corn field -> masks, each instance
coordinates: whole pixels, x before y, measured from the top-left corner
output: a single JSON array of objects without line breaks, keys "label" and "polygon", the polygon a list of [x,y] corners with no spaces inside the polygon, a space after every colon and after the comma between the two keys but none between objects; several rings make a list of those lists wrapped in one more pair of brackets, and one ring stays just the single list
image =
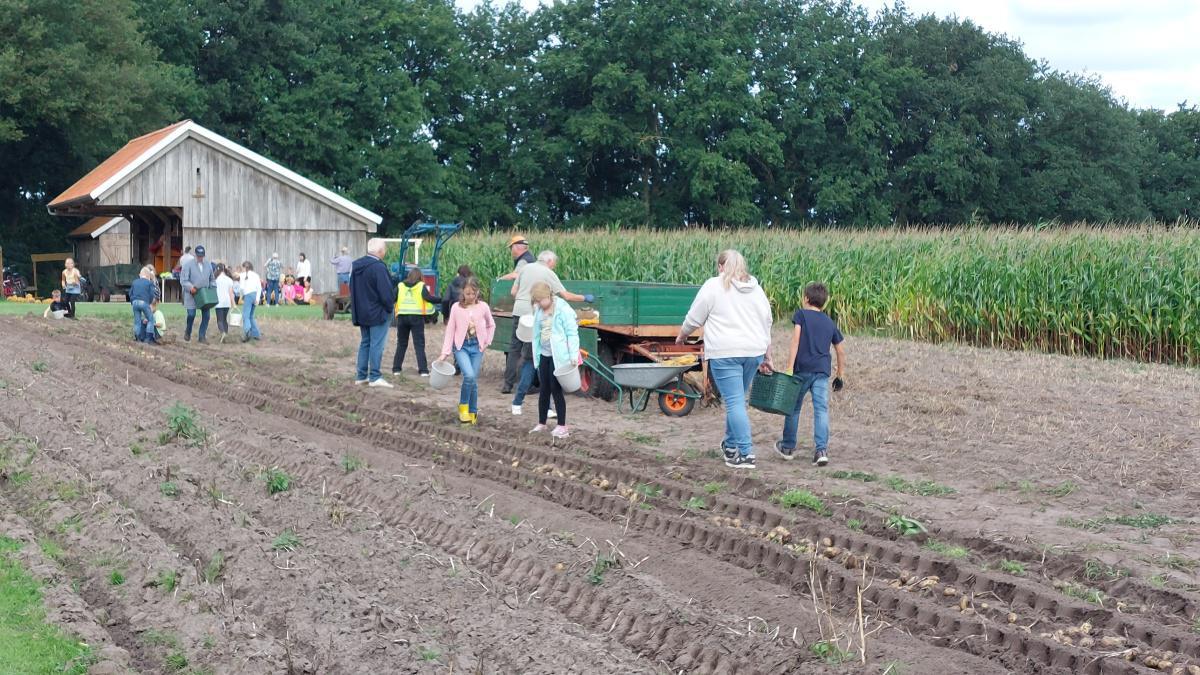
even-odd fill
[{"label": "corn field", "polygon": [[[698,284],[715,273],[715,256],[723,247],[740,249],[764,287],[778,318],[786,318],[799,305],[804,284],[819,280],[830,288],[829,309],[845,331],[878,333],[930,341],[960,341],[984,346],[1101,356],[1200,366],[1200,230],[1188,228],[1138,227],[1097,229],[1073,227],[1044,231],[997,228],[862,231],[692,230],[671,231],[624,229],[530,233],[533,252],[551,248],[560,255],[559,274],[563,279],[630,280]],[[446,279],[459,264],[469,264],[484,283],[512,268],[505,244],[510,233],[458,235],[444,249],[441,266]]]}]

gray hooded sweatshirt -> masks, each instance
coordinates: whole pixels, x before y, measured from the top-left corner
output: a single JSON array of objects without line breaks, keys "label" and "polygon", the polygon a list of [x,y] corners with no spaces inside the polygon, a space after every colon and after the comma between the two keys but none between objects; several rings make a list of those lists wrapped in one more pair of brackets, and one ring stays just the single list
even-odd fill
[{"label": "gray hooded sweatshirt", "polygon": [[770,346],[772,318],[769,302],[757,279],[752,276],[745,282],[734,281],[727,290],[720,277],[713,277],[705,282],[696,296],[682,325],[682,331],[688,334],[703,326],[704,352],[706,360],[741,357],[758,357],[766,354]]}]

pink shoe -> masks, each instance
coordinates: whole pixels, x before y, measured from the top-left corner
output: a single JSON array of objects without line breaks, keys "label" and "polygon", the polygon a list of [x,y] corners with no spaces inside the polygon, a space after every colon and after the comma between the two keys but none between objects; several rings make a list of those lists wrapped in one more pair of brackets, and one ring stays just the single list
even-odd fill
[{"label": "pink shoe", "polygon": [[551,433],[554,438],[565,438],[569,437],[569,432],[568,427],[560,425],[555,427]]},{"label": "pink shoe", "polygon": [[529,431],[530,434],[543,432],[547,429],[546,425],[542,424],[538,424]]}]

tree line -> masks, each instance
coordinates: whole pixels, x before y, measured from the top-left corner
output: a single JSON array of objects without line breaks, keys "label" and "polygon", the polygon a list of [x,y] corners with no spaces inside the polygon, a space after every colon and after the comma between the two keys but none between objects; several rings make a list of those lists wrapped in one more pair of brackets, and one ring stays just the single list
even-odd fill
[{"label": "tree line", "polygon": [[467,13],[446,0],[0,0],[0,223],[7,248],[60,248],[66,226],[45,214],[45,203],[130,138],[187,116],[383,214],[393,231],[419,217],[465,221],[470,227],[701,226],[861,226],[907,224],[1169,221],[1200,216],[1200,108],[1182,103],[1172,111],[1133,109],[1095,78],[1060,72],[1027,56],[1019,43],[965,21],[914,15],[900,5],[873,15],[849,2],[816,0],[563,0],[536,10],[486,3]]}]

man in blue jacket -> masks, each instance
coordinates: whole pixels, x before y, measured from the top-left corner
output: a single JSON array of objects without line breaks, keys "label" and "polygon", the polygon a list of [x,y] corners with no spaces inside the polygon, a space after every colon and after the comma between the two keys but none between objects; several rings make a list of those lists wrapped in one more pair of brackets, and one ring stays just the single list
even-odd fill
[{"label": "man in blue jacket", "polygon": [[381,377],[381,360],[388,335],[396,299],[396,290],[392,283],[386,264],[382,260],[386,250],[386,244],[383,239],[373,238],[368,241],[367,254],[353,262],[350,281],[351,291],[351,313],[352,323],[359,327],[361,337],[357,360],[356,384],[368,384],[373,387],[393,388],[392,384]]}]

